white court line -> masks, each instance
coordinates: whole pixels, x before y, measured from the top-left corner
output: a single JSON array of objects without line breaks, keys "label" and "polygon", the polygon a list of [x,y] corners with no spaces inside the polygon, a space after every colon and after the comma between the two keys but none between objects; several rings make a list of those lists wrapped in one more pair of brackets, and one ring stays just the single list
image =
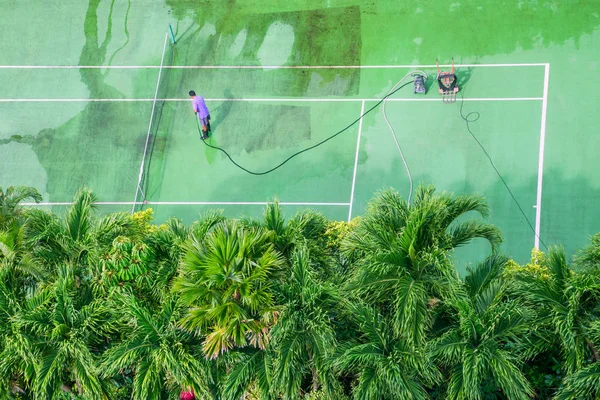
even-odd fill
[{"label": "white court line", "polygon": [[[145,204],[152,205],[264,205],[273,204],[273,202],[148,202]],[[295,206],[348,206],[350,203],[323,202],[279,202],[280,205]]]},{"label": "white court line", "polygon": [[[273,204],[273,202],[211,202],[194,201],[190,202],[97,202],[92,204],[97,205],[156,205],[173,205],[177,206],[190,205],[264,205]],[[281,202],[278,204],[285,206],[349,206],[351,203],[320,202]],[[23,202],[19,205],[26,206],[57,206],[72,205],[74,202],[43,202],[39,203]]]},{"label": "white court line", "polygon": [[[162,68],[171,69],[272,69],[369,69],[384,69],[417,68],[437,68],[436,65],[354,65],[353,66],[345,65],[333,65],[329,66],[325,65],[283,66],[248,66],[222,65],[216,66],[203,65],[199,66],[165,66]],[[67,66],[53,65],[40,66],[30,65],[0,65],[0,69],[157,69],[161,67],[157,66],[81,66],[71,65]],[[545,66],[547,63],[500,63],[498,64],[455,64],[455,68],[466,67],[526,67]],[[443,64],[439,67],[452,67],[452,64]]]},{"label": "white court line", "polygon": [[[161,60],[161,68],[159,70],[153,103],[151,113],[147,134],[142,161],[140,167],[139,176],[135,194],[134,203],[137,201],[138,195],[141,190],[140,186],[142,178],[144,165],[145,165],[145,159],[147,151],[147,148],[150,136],[154,113],[156,103],[157,99],[160,81],[165,52],[168,38],[168,33],[166,33],[164,42],[162,55]],[[135,210],[135,203],[132,207],[132,214]]]},{"label": "white court line", "polygon": [[548,94],[549,76],[550,65],[546,63],[545,68],[543,95],[542,110],[540,136],[538,170],[537,194],[536,209],[535,236],[534,241],[536,249],[539,249],[541,225],[542,190],[543,173],[545,140],[547,107]]},{"label": "white court line", "polygon": [[349,207],[348,222],[352,221],[351,220],[352,214],[355,185],[358,163],[359,153],[361,136],[363,119],[365,105],[365,101],[363,101],[361,106],[361,110],[360,114],[361,116],[359,123],[356,150],[354,166],[353,177],[351,189],[351,193]]},{"label": "white court line", "polygon": [[[236,102],[349,102],[382,101],[378,98],[205,98],[205,101],[214,102],[225,102],[229,101]],[[190,98],[170,98],[156,99],[150,98],[128,99],[87,99],[83,98],[69,99],[62,99],[58,98],[52,99],[16,99],[0,99],[0,103],[3,102],[150,102],[159,101],[182,102],[189,102]],[[464,98],[464,101],[543,101],[544,97],[516,97],[514,98]],[[388,98],[387,102],[441,102],[441,98]]]}]

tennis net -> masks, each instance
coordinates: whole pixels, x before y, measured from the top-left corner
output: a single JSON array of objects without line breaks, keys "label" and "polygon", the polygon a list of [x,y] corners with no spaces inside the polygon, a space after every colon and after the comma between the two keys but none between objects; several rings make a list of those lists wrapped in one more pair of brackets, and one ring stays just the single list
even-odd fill
[{"label": "tennis net", "polygon": [[161,181],[160,171],[164,168],[164,161],[165,149],[170,131],[170,125],[167,121],[173,121],[174,104],[166,101],[175,84],[177,79],[174,75],[173,69],[164,67],[172,66],[175,55],[175,48],[165,40],[165,46],[158,75],[155,96],[153,100],[151,114],[147,134],[140,150],[142,154],[135,199],[131,212],[142,210],[146,202],[150,200],[160,187]]}]

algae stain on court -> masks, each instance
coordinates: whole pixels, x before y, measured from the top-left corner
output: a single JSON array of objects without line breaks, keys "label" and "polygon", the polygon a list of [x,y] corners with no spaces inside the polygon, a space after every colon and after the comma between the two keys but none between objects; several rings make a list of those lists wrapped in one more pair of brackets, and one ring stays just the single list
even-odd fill
[{"label": "algae stain on court", "polygon": [[[30,151],[36,154],[36,164],[32,161],[27,165],[37,165],[44,170],[45,177],[44,188],[51,196],[50,200],[57,201],[69,200],[79,186],[86,185],[103,197],[111,199],[121,199],[130,192],[135,183],[132,171],[139,165],[139,153],[133,149],[136,136],[144,134],[140,118],[146,120],[146,105],[142,104],[95,103],[89,102],[68,121],[59,126],[49,129],[48,124],[28,143]],[[106,22],[106,32],[99,26],[98,15],[99,0],[90,0],[84,24],[85,43],[79,61],[79,65],[102,65],[106,62],[108,46],[112,39],[112,25],[110,13]],[[81,81],[87,86],[91,98],[120,98],[124,97],[120,91],[105,82],[105,77],[100,69],[80,69]],[[34,177],[41,173],[32,173]]]},{"label": "algae stain on court", "polygon": [[[14,141],[6,144],[0,145],[0,180],[1,186],[28,186],[36,188],[42,195],[44,201],[50,200],[47,190],[48,174],[42,165],[36,153],[30,144]],[[14,158],[15,153],[19,155],[18,159]]]},{"label": "algae stain on court", "polygon": [[261,65],[274,66],[281,66],[286,64],[292,52],[295,37],[294,32],[294,28],[290,25],[279,22],[274,22],[268,29],[261,46],[258,51],[258,58]]}]

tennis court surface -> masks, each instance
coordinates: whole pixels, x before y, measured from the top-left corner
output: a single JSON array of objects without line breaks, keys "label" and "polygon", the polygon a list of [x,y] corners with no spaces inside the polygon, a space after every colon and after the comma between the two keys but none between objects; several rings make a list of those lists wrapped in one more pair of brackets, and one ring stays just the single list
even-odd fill
[{"label": "tennis court surface", "polygon": [[[379,102],[406,73],[419,69],[428,74],[426,95],[414,95],[411,83],[391,96],[386,103],[386,114],[409,165],[414,184],[434,184],[438,189],[486,196],[491,209],[490,221],[501,228],[505,237],[504,252],[523,262],[534,245],[562,243],[571,252],[585,244],[588,235],[600,230],[600,182],[596,159],[600,147],[594,115],[599,98],[592,81],[597,70],[600,33],[597,1],[559,6],[541,1],[536,6],[509,1],[502,11],[503,26],[490,27],[495,11],[468,0],[439,7],[435,1],[399,5],[395,2],[310,1],[211,4],[176,1],[95,1],[83,2],[49,2],[33,7],[33,0],[0,5],[9,22],[7,39],[0,46],[0,165],[0,186],[31,185],[44,194],[44,206],[60,212],[83,184],[99,195],[101,213],[152,208],[158,222],[174,215],[189,223],[206,209],[221,208],[230,216],[259,216],[266,202],[279,198],[289,215],[308,207],[340,221],[361,215],[375,191],[391,186],[408,197],[410,181]],[[272,173],[256,177],[237,168],[224,154],[202,144],[187,92],[193,89],[205,98],[211,113],[212,136],[207,143],[225,149],[237,163],[252,171],[266,171],[300,150],[310,147],[348,126],[339,136],[294,158]],[[455,104],[443,104],[437,92],[435,59],[447,70],[454,56],[460,91]],[[460,116],[476,111],[480,118],[469,126],[510,188],[510,194]],[[482,242],[458,251],[459,260],[475,261],[489,250]],[[454,14],[457,22],[441,25],[435,20]]]}]

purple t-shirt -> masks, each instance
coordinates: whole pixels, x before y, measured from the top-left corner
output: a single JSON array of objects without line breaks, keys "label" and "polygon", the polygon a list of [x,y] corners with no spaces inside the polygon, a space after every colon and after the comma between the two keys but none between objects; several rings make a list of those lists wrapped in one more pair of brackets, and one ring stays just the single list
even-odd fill
[{"label": "purple t-shirt", "polygon": [[209,116],[209,111],[206,105],[203,97],[196,95],[193,99],[193,110],[197,112],[200,119],[205,118]]}]

